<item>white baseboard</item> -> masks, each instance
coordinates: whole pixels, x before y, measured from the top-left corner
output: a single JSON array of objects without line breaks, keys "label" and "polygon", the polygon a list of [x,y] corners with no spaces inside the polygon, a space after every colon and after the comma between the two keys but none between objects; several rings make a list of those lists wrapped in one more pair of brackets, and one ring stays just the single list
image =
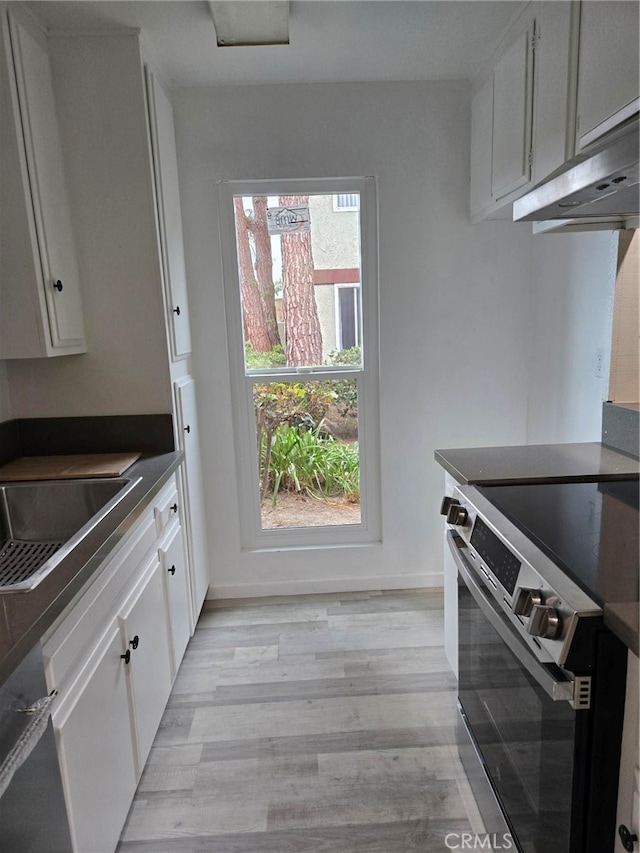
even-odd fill
[{"label": "white baseboard", "polygon": [[325,593],[362,592],[377,590],[432,588],[439,588],[443,586],[443,575],[439,573],[424,573],[424,574],[393,576],[380,576],[315,580],[288,580],[235,584],[218,584],[214,582],[209,588],[207,599],[245,598]]}]

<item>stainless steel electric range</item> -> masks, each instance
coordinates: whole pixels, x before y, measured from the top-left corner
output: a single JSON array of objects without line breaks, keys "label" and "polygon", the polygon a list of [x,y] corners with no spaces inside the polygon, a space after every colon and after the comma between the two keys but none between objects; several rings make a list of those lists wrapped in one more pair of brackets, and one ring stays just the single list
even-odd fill
[{"label": "stainless steel electric range", "polygon": [[458,569],[459,714],[468,737],[461,738],[461,755],[489,833],[509,834],[512,847],[524,853],[607,853],[614,849],[620,746],[623,720],[627,649],[603,624],[603,605],[609,601],[638,601],[638,480],[533,484],[498,486],[459,486],[441,507],[448,520],[447,540]]}]

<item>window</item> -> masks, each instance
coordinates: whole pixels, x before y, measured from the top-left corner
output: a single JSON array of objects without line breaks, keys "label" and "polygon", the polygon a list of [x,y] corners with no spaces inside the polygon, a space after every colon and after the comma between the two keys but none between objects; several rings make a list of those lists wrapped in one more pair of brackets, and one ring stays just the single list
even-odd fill
[{"label": "window", "polygon": [[346,194],[338,194],[334,195],[334,211],[355,211],[359,210],[359,203],[360,201],[359,194],[355,193],[350,193]]},{"label": "window", "polygon": [[[220,183],[219,206],[231,382],[242,545],[246,548],[330,545],[377,541],[380,535],[377,294],[376,199],[375,179],[351,179]],[[304,515],[295,513],[281,523],[276,507],[286,499],[301,497],[307,505]],[[360,284],[333,285],[327,277],[339,268],[350,269]],[[337,215],[334,199],[345,197],[359,214],[352,221]],[[324,513],[324,508],[348,505],[349,513]]]},{"label": "window", "polygon": [[345,284],[335,284],[336,337],[337,350],[348,350],[360,345],[360,286]]}]

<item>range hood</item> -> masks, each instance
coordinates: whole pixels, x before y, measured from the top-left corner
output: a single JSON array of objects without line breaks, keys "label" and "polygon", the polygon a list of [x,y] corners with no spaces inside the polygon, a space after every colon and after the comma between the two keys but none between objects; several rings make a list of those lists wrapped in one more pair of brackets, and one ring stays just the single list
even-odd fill
[{"label": "range hood", "polygon": [[630,128],[606,147],[579,162],[573,161],[565,171],[535,188],[513,203],[513,221],[530,221],[544,224],[533,228],[539,231],[632,228],[639,227],[640,206],[639,134],[638,123],[634,122]]}]

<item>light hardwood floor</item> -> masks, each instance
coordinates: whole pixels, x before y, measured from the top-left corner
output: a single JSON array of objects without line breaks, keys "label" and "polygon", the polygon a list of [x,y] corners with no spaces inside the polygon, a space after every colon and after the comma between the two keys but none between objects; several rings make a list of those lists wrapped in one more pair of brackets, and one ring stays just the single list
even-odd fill
[{"label": "light hardwood floor", "polygon": [[186,653],[118,847],[120,853],[446,853],[446,834],[476,831],[481,824],[456,752],[456,684],[444,656],[441,591],[397,591],[287,597],[207,603]]}]

